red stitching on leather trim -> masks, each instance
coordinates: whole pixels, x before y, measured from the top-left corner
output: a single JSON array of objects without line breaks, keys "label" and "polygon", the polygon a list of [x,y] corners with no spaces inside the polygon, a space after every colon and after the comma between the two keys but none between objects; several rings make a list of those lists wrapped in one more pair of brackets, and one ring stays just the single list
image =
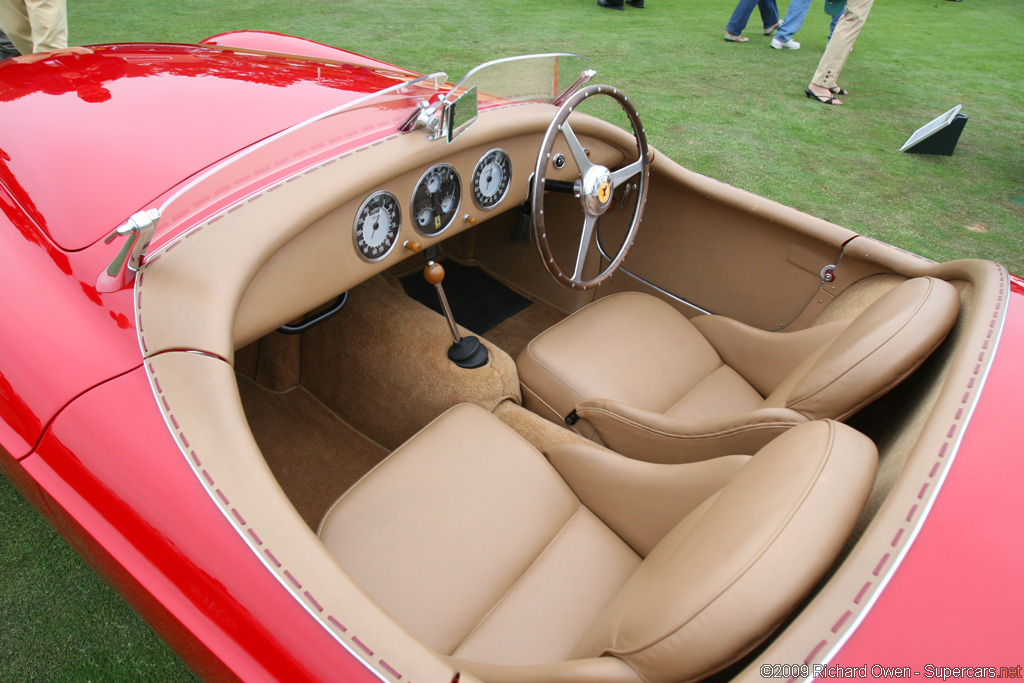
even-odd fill
[{"label": "red stitching on leather trim", "polygon": [[346,632],[348,629],[337,620],[333,615],[329,615],[327,618],[328,621],[342,632]]},{"label": "red stitching on leather trim", "polygon": [[352,641],[369,656],[373,656],[373,651],[355,636],[352,636]]},{"label": "red stitching on leather trim", "polygon": [[255,531],[255,530],[250,527],[247,530],[247,532],[257,545],[262,545],[262,541]]},{"label": "red stitching on leather trim", "polygon": [[[996,265],[996,269],[1000,275],[999,293],[985,340],[993,338],[996,323],[999,318],[1006,287],[1007,271],[1001,266]],[[968,378],[967,387],[968,391],[964,393],[961,404],[966,405],[970,402],[970,398],[975,389],[977,377],[981,375],[989,346],[988,341],[983,341],[981,351],[973,371],[973,376]],[[869,580],[860,590],[853,600],[858,606],[873,584]],[[941,460],[945,457],[952,442],[944,441],[940,447],[937,455]],[[874,575],[879,576],[881,569],[891,556],[887,552],[874,570]],[[931,485],[926,481],[922,486],[917,496],[919,500],[923,500]],[[914,504],[907,515],[906,522],[910,523],[918,510],[918,504]],[[940,469],[940,462],[935,462],[928,476],[933,480]],[[904,528],[900,527],[892,541],[892,546],[895,547],[904,533]],[[833,627],[833,633],[845,622],[850,612],[846,612]],[[821,641],[805,662],[809,664],[825,641]],[[964,411],[961,406],[955,414],[955,421],[961,421]],[[952,439],[956,431],[956,422],[950,428],[947,438]]]},{"label": "red stitching on leather trim", "polygon": [[402,676],[399,672],[389,665],[382,659],[379,662],[382,667],[389,673],[393,675],[396,679],[401,680]]},{"label": "red stitching on leather trim", "polygon": [[214,481],[212,477],[206,469],[203,469],[202,472],[203,477],[204,477],[210,486],[214,486]]},{"label": "red stitching on leather trim", "polygon": [[821,640],[804,660],[804,664],[810,664],[815,658],[820,650],[826,645],[827,645],[827,641]]},{"label": "red stitching on leather trim", "polygon": [[286,578],[298,589],[302,589],[302,584],[291,574],[289,570],[285,569],[283,573]]},{"label": "red stitching on leather trim", "polygon": [[228,499],[221,489],[216,489],[216,493],[225,506],[230,504]]},{"label": "red stitching on leather trim", "polygon": [[276,567],[280,568],[282,565],[281,563],[271,551],[270,549],[265,549],[265,553],[267,557],[271,560]]},{"label": "red stitching on leather trim", "polygon": [[246,526],[246,521],[238,511],[236,508],[231,508],[231,512],[240,525]]},{"label": "red stitching on leather trim", "polygon": [[323,612],[324,608],[320,604],[312,595],[308,590],[303,592],[305,596],[317,610],[319,612]]},{"label": "red stitching on leather trim", "polygon": [[901,527],[896,533],[896,534],[891,542],[891,546],[895,548],[898,544],[905,530]]},{"label": "red stitching on leather trim", "polygon": [[[852,614],[851,610],[844,611],[844,613],[836,623],[831,629],[833,633],[837,633],[838,631],[846,621]],[[809,661],[805,663],[810,663]]]}]

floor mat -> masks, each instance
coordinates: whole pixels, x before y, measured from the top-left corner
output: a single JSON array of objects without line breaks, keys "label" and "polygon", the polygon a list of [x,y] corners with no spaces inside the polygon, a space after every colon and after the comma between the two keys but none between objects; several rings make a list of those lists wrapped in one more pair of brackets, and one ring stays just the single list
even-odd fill
[{"label": "floor mat", "polygon": [[[477,334],[484,334],[505,320],[528,307],[532,302],[509,288],[478,267],[463,265],[447,259],[442,264],[445,269],[444,290],[456,322]],[[420,271],[399,279],[403,288],[410,297],[443,315],[436,289],[425,281]]]}]

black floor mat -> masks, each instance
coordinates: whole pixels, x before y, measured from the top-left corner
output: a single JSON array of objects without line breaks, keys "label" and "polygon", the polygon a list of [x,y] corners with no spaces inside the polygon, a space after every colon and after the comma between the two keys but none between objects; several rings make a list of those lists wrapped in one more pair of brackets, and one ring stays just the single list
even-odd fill
[{"label": "black floor mat", "polygon": [[[532,302],[504,285],[477,267],[463,265],[448,259],[441,264],[445,267],[444,290],[456,322],[477,334],[484,334],[503,321],[528,307]],[[424,280],[420,271],[399,279],[403,287],[410,297],[443,315],[436,289]]]}]

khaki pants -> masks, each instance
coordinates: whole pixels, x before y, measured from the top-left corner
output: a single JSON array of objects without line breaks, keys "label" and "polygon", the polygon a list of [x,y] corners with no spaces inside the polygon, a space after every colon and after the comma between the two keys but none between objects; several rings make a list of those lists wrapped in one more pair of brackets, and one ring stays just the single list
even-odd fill
[{"label": "khaki pants", "polygon": [[0,0],[0,26],[20,52],[25,55],[67,48],[67,25],[66,0]]},{"label": "khaki pants", "polygon": [[831,88],[835,86],[840,74],[871,9],[874,0],[847,0],[846,11],[839,20],[812,79],[810,83],[826,88]]}]

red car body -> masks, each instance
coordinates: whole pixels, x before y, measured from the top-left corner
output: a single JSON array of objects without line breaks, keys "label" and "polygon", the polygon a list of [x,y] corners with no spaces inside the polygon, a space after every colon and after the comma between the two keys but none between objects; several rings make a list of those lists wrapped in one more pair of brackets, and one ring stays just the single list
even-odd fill
[{"label": "red car body", "polygon": [[[0,319],[0,470],[98,572],[104,576],[203,679],[215,680],[380,680],[361,659],[401,677],[396,664],[382,659],[374,642],[355,640],[359,658],[338,643],[264,567],[196,480],[155,404],[140,349],[131,287],[106,292],[96,281],[121,246],[103,241],[128,216],[155,203],[202,170],[296,122],[412,75],[407,71],[326,46],[270,34],[235,34],[196,46],[102,46],[33,63],[0,65],[0,97],[5,131],[0,137]],[[1022,523],[1024,502],[1017,490],[1024,477],[1024,421],[1020,419],[1020,387],[1024,385],[1024,282],[1011,276],[990,341],[979,352],[979,366],[991,365],[966,392],[980,392],[980,399],[949,428],[963,439],[941,458],[956,458],[946,475],[925,483],[942,489],[929,510],[892,533],[913,536],[913,543],[887,561],[898,567],[856,628],[840,642],[810,643],[805,661],[779,662],[783,678],[803,678],[798,668],[833,650],[826,669],[810,673],[828,679],[865,665],[871,678],[905,666],[925,677],[956,677],[951,667],[1015,667],[1020,676],[1020,615],[1024,612]],[[157,237],[169,241],[182,225]],[[848,618],[836,613],[836,630]],[[19,134],[30,127],[46,134]]]}]

